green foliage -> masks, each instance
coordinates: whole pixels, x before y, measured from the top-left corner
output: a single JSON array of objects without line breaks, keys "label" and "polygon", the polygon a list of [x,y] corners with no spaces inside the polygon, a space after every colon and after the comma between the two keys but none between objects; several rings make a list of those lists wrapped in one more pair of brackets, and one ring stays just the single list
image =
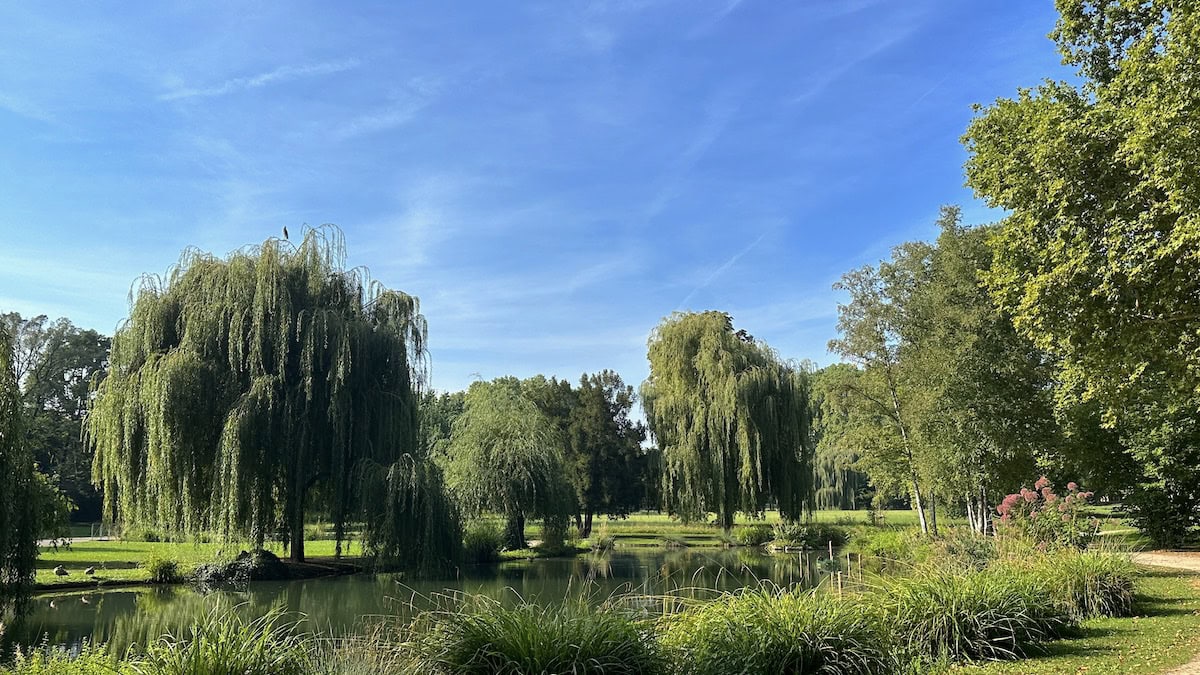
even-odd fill
[{"label": "green foliage", "polygon": [[504,531],[496,521],[486,518],[480,518],[473,521],[465,528],[463,547],[464,561],[471,563],[488,563],[500,561],[500,554],[504,547]]},{"label": "green foliage", "polygon": [[527,604],[509,608],[489,598],[473,595],[451,611],[426,613],[417,619],[417,626],[411,647],[418,656],[421,672],[466,675],[474,674],[573,673],[655,674],[667,670],[655,644],[637,623],[614,611],[598,610],[571,604],[550,608]]},{"label": "green foliage", "polygon": [[1002,518],[996,529],[999,534],[1014,534],[1028,538],[1041,547],[1056,546],[1084,548],[1094,539],[1098,530],[1098,521],[1086,515],[1087,500],[1092,496],[1091,492],[1080,491],[1075,482],[1067,483],[1067,494],[1060,496],[1054,490],[1049,480],[1044,476],[1035,483],[1033,491],[1022,487],[1020,492],[1006,496],[998,508]]},{"label": "green foliage", "polygon": [[748,546],[752,547],[765,545],[774,538],[774,532],[772,526],[765,524],[755,524],[753,525],[736,527],[732,533],[733,541],[740,546]]},{"label": "green foliage", "polygon": [[661,641],[668,654],[679,654],[678,672],[697,675],[737,673],[859,673],[864,675],[892,671],[893,662],[878,616],[867,606],[811,591],[774,589],[765,587],[727,595],[715,601],[698,605],[680,614],[665,619]]},{"label": "green foliage", "polygon": [[[457,562],[461,553],[462,531],[459,508],[446,489],[441,468],[433,461],[405,455],[387,466],[368,461],[363,462],[359,471],[361,510],[366,516],[368,525],[363,532],[362,540],[364,552],[375,557],[377,565],[431,571],[443,570]],[[342,546],[339,540],[335,550],[340,556]]]},{"label": "green foliage", "polygon": [[896,647],[904,653],[928,662],[947,659],[952,661],[999,660],[1015,658],[1037,644],[1059,636],[1072,626],[1072,619],[1050,591],[1050,584],[1031,572],[1013,569],[990,569],[978,572],[957,571],[943,567],[920,568],[911,575],[882,578],[881,589],[875,599],[887,625],[893,627]]},{"label": "green foliage", "polygon": [[301,675],[306,672],[307,654],[305,640],[297,633],[295,625],[284,623],[280,612],[274,611],[248,622],[235,613],[219,613],[215,611],[191,627],[186,636],[166,635],[147,647],[145,655],[133,658],[135,672],[159,675],[190,673],[202,673],[206,675]]},{"label": "green foliage", "polygon": [[76,654],[46,645],[30,650],[17,649],[11,664],[4,672],[10,675],[140,675],[133,664],[128,660],[122,661],[105,649],[85,642]]},{"label": "green foliage", "polygon": [[[342,235],[334,227],[308,230],[298,247],[277,238],[221,258],[189,249],[165,278],[146,276],[137,289],[129,318],[114,337],[109,376],[97,386],[86,426],[86,440],[95,450],[94,478],[103,486],[107,515],[128,524],[147,524],[175,532],[220,531],[228,537],[248,537],[259,549],[268,535],[282,529],[296,559],[302,559],[304,515],[318,511],[333,524],[340,542],[347,518],[354,515],[360,484],[353,478],[364,465],[387,468],[418,449],[417,392],[424,380],[425,324],[416,299],[371,281],[364,270],[346,270]],[[378,519],[364,518],[370,528]]]},{"label": "green foliage", "polygon": [[[963,138],[971,157],[966,166],[968,185],[991,206],[1009,213],[993,236],[994,262],[986,277],[989,289],[1020,332],[1053,357],[1060,409],[1084,403],[1098,407],[1106,425],[1117,431],[1140,465],[1126,475],[1127,483],[1186,485],[1192,464],[1173,459],[1183,447],[1197,447],[1194,431],[1200,404],[1200,193],[1194,138],[1200,131],[1200,92],[1190,84],[1200,73],[1200,11],[1191,3],[1061,0],[1059,30],[1054,34],[1066,62],[1079,66],[1079,82],[1049,82],[982,108]],[[1195,510],[1177,491],[1171,499],[1145,499],[1139,522],[1163,539],[1174,539]],[[1181,427],[1187,443],[1174,437]]]},{"label": "green foliage", "polygon": [[840,547],[846,544],[850,539],[849,533],[841,527],[834,524],[811,521],[785,521],[775,524],[770,533],[771,538],[775,541],[776,545],[809,549],[826,549],[831,543],[835,547]]},{"label": "green foliage", "polygon": [[44,474],[35,468],[32,484],[32,499],[38,515],[37,536],[38,540],[47,539],[61,541],[69,538],[71,514],[77,509],[71,499],[58,486],[57,476],[53,477]]},{"label": "green foliage", "polygon": [[34,494],[35,469],[25,441],[21,399],[14,373],[12,339],[6,328],[0,324],[0,624],[4,623],[9,610],[24,599],[33,581],[38,519]]},{"label": "green foliage", "polygon": [[163,584],[170,583],[176,583],[184,580],[185,576],[182,572],[180,562],[174,559],[152,555],[142,565],[148,571],[150,582]]},{"label": "green foliage", "polygon": [[641,388],[648,424],[662,451],[664,499],[671,512],[687,520],[698,520],[713,511],[724,529],[732,528],[735,512],[761,513],[772,499],[786,516],[794,518],[811,509],[813,486],[807,375],[780,360],[773,350],[742,331],[735,332],[730,315],[713,311],[702,313],[676,313],[657,326],[649,344],[650,375]]},{"label": "green foliage", "polygon": [[477,515],[485,510],[500,512],[507,518],[506,546],[511,549],[525,548],[524,525],[526,517],[547,518],[571,514],[573,505],[563,464],[562,438],[552,423],[521,391],[520,383],[513,377],[488,382],[474,382],[467,392],[464,411],[455,423],[446,470],[448,486],[469,515]]},{"label": "green foliage", "polygon": [[592,532],[589,539],[591,549],[595,552],[602,552],[610,550],[614,548],[616,543],[616,538],[611,532],[607,522],[604,522]]},{"label": "green foliage", "polygon": [[26,416],[28,448],[40,470],[53,477],[52,484],[80,509],[80,517],[92,521],[100,519],[100,497],[91,482],[92,453],[82,441],[80,431],[89,400],[89,387],[105,377],[111,340],[93,330],[81,330],[64,317],[50,322],[45,315],[25,319],[16,313],[0,315],[0,323],[6,324],[16,344],[14,364],[15,376],[21,387]]},{"label": "green foliage", "polygon": [[1138,571],[1128,555],[1116,552],[1088,550],[1090,551],[1066,551],[1041,559],[1035,567],[1038,574],[1046,580],[1050,592],[1064,604],[1073,618],[1079,620],[1103,617],[1117,617],[1132,616],[1134,609],[1134,579]]}]

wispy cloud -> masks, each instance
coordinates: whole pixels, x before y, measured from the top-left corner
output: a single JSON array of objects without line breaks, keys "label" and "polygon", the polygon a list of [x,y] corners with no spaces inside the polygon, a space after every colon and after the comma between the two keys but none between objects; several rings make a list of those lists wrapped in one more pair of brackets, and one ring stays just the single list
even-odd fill
[{"label": "wispy cloud", "polygon": [[660,214],[681,192],[688,176],[712,145],[717,141],[741,108],[742,91],[726,91],[709,105],[705,119],[686,147],[674,160],[664,173],[656,192],[643,214],[646,220],[651,220]]},{"label": "wispy cloud", "polygon": [[357,58],[304,65],[285,65],[270,71],[247,77],[232,78],[214,86],[190,88],[177,88],[159,96],[160,100],[168,101],[195,98],[217,97],[241,91],[256,89],[272,84],[276,84],[303,78],[340,73],[359,67],[361,63]]},{"label": "wispy cloud", "polygon": [[697,286],[690,291],[679,304],[676,308],[678,310],[686,309],[688,304],[697,293],[707,287],[714,281],[735,265],[738,261],[758,245],[766,236],[767,232],[763,232],[752,242],[727,260],[715,269]]},{"label": "wispy cloud", "polygon": [[22,117],[36,121],[48,123],[55,123],[56,121],[52,115],[37,105],[26,99],[6,93],[0,92],[0,110],[5,110]]},{"label": "wispy cloud", "polygon": [[353,118],[335,128],[332,135],[336,140],[342,141],[360,136],[379,132],[404,125],[413,120],[421,110],[430,104],[444,88],[444,82],[440,79],[432,77],[414,77],[409,80],[402,89],[392,94],[386,105]]}]

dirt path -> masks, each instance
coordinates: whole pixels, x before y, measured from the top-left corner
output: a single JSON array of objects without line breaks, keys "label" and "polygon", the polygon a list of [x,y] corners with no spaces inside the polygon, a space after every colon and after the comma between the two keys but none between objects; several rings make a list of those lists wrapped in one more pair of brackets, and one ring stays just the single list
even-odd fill
[{"label": "dirt path", "polygon": [[[1200,553],[1192,552],[1176,552],[1156,551],[1134,554],[1134,562],[1140,564],[1178,569],[1196,572],[1200,572]],[[1166,672],[1165,675],[1200,675],[1200,655],[1190,662],[1179,667]]]}]

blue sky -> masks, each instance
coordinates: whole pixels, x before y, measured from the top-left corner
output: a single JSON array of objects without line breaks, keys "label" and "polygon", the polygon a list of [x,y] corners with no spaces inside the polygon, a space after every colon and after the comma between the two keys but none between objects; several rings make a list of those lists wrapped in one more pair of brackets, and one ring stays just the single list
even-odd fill
[{"label": "blue sky", "polygon": [[829,363],[838,296],[830,286],[843,272],[886,256],[901,241],[930,237],[940,204],[961,203],[970,221],[994,219],[963,187],[961,136],[975,103],[989,101],[1050,76],[1065,77],[1048,34],[1056,18],[1050,1],[635,0],[580,3],[555,0],[537,3],[3,3],[0,17],[0,310],[65,317],[110,334],[127,312],[129,286],[142,272],[165,272],[186,245],[221,253],[309,224],[336,223],[345,231],[352,265],[367,265],[377,280],[420,297],[429,326],[433,386],[460,389],[476,377],[543,373],[576,380],[581,373],[612,367],[635,385],[647,374],[645,342],[654,325],[674,310],[720,309],[787,357]]}]

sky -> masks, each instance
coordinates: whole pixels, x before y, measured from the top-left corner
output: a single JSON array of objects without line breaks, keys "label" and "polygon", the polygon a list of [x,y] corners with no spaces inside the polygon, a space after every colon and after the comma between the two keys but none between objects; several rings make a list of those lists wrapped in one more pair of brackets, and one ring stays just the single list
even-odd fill
[{"label": "sky", "polygon": [[647,376],[646,343],[654,327],[671,312],[718,309],[785,357],[829,364],[840,296],[831,286],[845,271],[883,259],[901,241],[933,238],[939,206],[959,203],[968,223],[997,219],[964,186],[961,138],[976,103],[987,103],[1048,78],[1068,77],[1048,36],[1056,17],[1051,0],[877,0],[616,0],[589,2],[0,3],[0,310],[68,317],[77,324],[111,334],[128,314],[130,286],[144,273],[165,273],[187,246],[221,254],[312,225],[336,223],[345,233],[350,265],[368,267],[375,280],[418,297],[428,322],[432,387],[456,391],[478,378],[543,374],[572,380],[607,367],[635,386]]}]

